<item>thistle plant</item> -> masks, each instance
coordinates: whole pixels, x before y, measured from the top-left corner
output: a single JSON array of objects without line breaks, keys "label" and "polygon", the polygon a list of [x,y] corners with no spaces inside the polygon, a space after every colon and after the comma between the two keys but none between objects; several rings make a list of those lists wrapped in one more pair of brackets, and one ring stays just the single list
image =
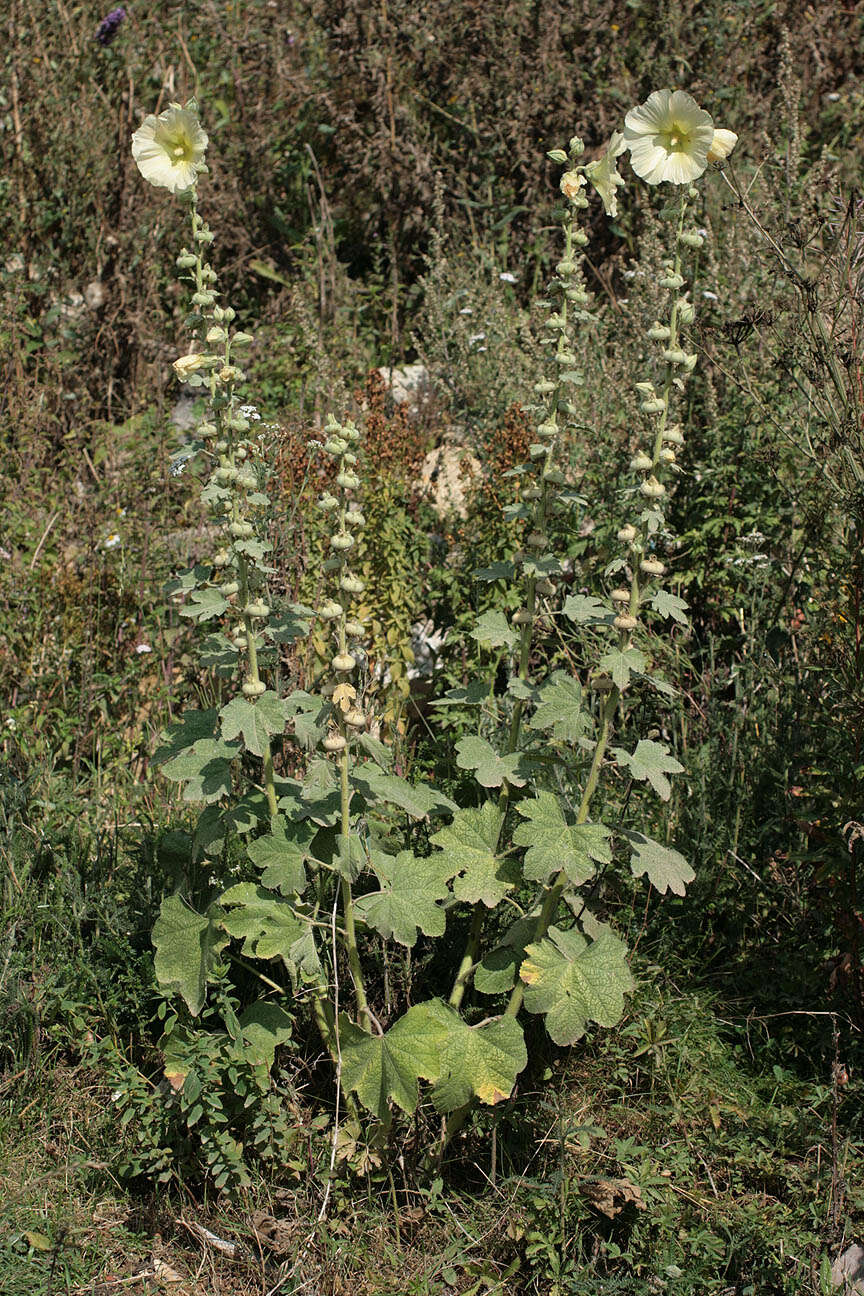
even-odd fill
[{"label": "thistle plant", "polygon": [[[427,784],[414,785],[392,773],[390,750],[371,735],[364,676],[363,582],[352,566],[361,530],[362,432],[353,422],[329,416],[320,452],[335,461],[335,483],[317,501],[329,531],[325,594],[317,607],[272,609],[267,591],[269,545],[263,523],[267,502],[239,393],[244,377],[235,352],[251,341],[219,296],[216,273],[204,256],[214,237],[198,213],[197,188],[206,140],[192,104],[147,120],[135,140],[143,175],[188,201],[193,240],[177,260],[191,287],[193,348],[174,369],[208,398],[193,449],[211,469],[202,493],[223,532],[217,553],[173,583],[185,616],[220,626],[204,643],[204,658],[235,684],[235,696],[219,708],[185,713],[155,757],[190,802],[204,802],[192,848],[213,861],[216,891],[206,897],[180,892],[165,899],[153,936],[158,980],[186,1002],[186,1020],[175,1014],[165,1032],[175,1086],[191,1082],[177,1043],[225,973],[223,955],[256,970],[267,995],[224,1023],[237,1051],[258,1050],[266,1070],[303,1017],[313,1020],[336,1071],[337,1093],[388,1131],[397,1110],[412,1117],[426,1082],[434,1108],[445,1118],[439,1153],[476,1102],[494,1106],[509,1097],[528,1061],[522,1011],[542,1015],[553,1042],[572,1045],[590,1026],[614,1026],[633,984],[624,941],[594,911],[599,882],[620,854],[659,891],[682,894],[693,873],[678,852],[603,814],[601,791],[610,772],[670,797],[669,775],[682,770],[665,745],[649,737],[612,747],[616,735],[630,732],[634,698],[652,678],[646,639],[649,620],[685,620],[683,602],[658,585],[666,569],[655,548],[665,530],[664,503],[684,435],[675,408],[696,361],[683,337],[694,311],[684,288],[684,257],[701,239],[687,224],[692,182],[705,170],[715,133],[710,117],[681,92],[660,91],[631,113],[600,159],[585,164],[581,139],[549,155],[562,166],[561,253],[544,307],[548,371],[535,386],[536,439],[517,474],[521,497],[510,513],[525,533],[513,560],[478,575],[519,589],[519,606],[509,622],[502,612],[484,613],[472,634],[479,646],[505,652],[510,667],[506,695],[496,699],[493,680],[446,699],[480,705],[479,731],[456,744],[456,764],[474,777],[464,806]],[[588,237],[579,224],[593,188],[613,216],[623,181],[616,162],[627,147],[637,174],[681,188],[659,292],[664,314],[647,332],[656,359],[639,384],[645,436],[632,462],[634,482],[607,595],[570,594],[559,609],[556,597],[562,565],[549,536],[577,499],[569,485],[571,441],[585,425],[588,408],[578,349],[594,318],[580,263]],[[438,939],[458,913],[467,930],[464,953],[438,994],[399,1012],[377,974],[381,946],[411,951],[421,938]],[[312,692],[274,688],[279,647],[304,633],[315,620],[329,642],[329,664]],[[597,658],[576,673],[540,670],[540,628],[577,626]],[[304,755],[300,779],[277,774],[273,752],[288,740]],[[242,842],[241,879],[226,886],[218,870]],[[404,816],[423,829],[432,818],[450,817],[432,833],[404,829]]]}]

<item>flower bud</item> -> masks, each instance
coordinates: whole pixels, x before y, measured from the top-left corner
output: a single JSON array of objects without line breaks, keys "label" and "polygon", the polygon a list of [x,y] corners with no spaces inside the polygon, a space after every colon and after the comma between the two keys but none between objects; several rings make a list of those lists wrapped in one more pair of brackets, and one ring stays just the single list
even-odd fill
[{"label": "flower bud", "polygon": [[664,442],[668,442],[680,446],[684,446],[684,437],[680,427],[681,426],[676,424],[664,430],[662,438]]},{"label": "flower bud", "polygon": [[641,483],[640,490],[645,497],[651,499],[660,499],[666,492],[665,486],[652,476]]},{"label": "flower bud", "polygon": [[235,467],[226,466],[216,469],[213,475],[217,482],[222,485],[226,485],[230,484],[236,480],[238,475],[238,471]]},{"label": "flower bud", "polygon": [[639,451],[630,462],[630,469],[633,471],[650,471],[653,466],[653,460],[643,451]]},{"label": "flower bud", "polygon": [[669,447],[664,446],[660,451],[659,458],[660,461],[667,464],[672,464],[676,462],[676,456],[674,451]]},{"label": "flower bud", "polygon": [[215,294],[209,290],[198,291],[192,295],[191,300],[194,305],[205,307],[212,306],[215,301]]},{"label": "flower bud", "polygon": [[659,576],[663,575],[666,569],[664,564],[658,560],[650,558],[645,558],[640,563],[640,568],[646,575],[653,576]]},{"label": "flower bud", "polygon": [[682,298],[678,303],[678,317],[680,322],[685,325],[691,325],[695,318],[695,308],[692,302]]},{"label": "flower bud", "polygon": [[588,236],[583,230],[576,230],[573,235],[573,241],[578,247],[586,246],[588,242]]},{"label": "flower bud", "polygon": [[523,499],[530,502],[540,499],[543,493],[541,488],[533,485],[523,489],[521,493]]},{"label": "flower bud", "polygon": [[198,425],[196,429],[197,435],[203,439],[209,439],[217,435],[218,429],[213,423],[205,421]]},{"label": "flower bud", "polygon": [[547,380],[538,382],[534,385],[533,389],[536,394],[542,395],[550,393],[555,390],[555,383]]},{"label": "flower bud", "polygon": [[555,363],[562,367],[569,367],[574,365],[578,362],[576,356],[571,352],[565,350],[555,354]]},{"label": "flower bud", "polygon": [[351,452],[347,451],[342,455],[343,463],[352,468],[357,462],[357,456]]},{"label": "flower bud", "polygon": [[657,341],[664,341],[669,339],[670,335],[670,328],[662,324],[658,321],[655,321],[651,328],[647,332],[647,336],[650,340]]},{"label": "flower bud", "polygon": [[249,491],[257,490],[258,482],[256,476],[252,473],[248,472],[244,472],[239,474],[236,480],[237,487]]},{"label": "flower bud", "polygon": [[556,163],[563,164],[567,162],[567,154],[561,149],[552,149],[547,152],[547,157]]},{"label": "flower bud", "polygon": [[738,140],[738,136],[733,132],[719,127],[714,132],[713,138],[707,154],[708,163],[717,163],[724,160],[730,155]]},{"label": "flower bud", "polygon": [[693,372],[698,361],[698,357],[697,353],[691,353],[685,356],[684,366],[687,372]]},{"label": "flower bud", "polygon": [[232,642],[234,647],[239,650],[245,650],[248,645],[248,641],[246,635],[238,633],[233,637]]},{"label": "flower bud", "polygon": [[563,277],[568,277],[576,272],[576,263],[572,260],[568,259],[564,259],[555,266],[557,274]]},{"label": "flower bud", "polygon": [[235,431],[242,432],[248,431],[250,425],[249,421],[244,415],[238,414],[233,414],[227,421],[228,427]]},{"label": "flower bud", "polygon": [[684,285],[684,278],[679,274],[673,273],[661,277],[658,282],[659,286],[671,290],[678,290]]},{"label": "flower bud", "polygon": [[221,343],[225,341],[227,337],[227,332],[218,325],[213,325],[207,332],[206,337],[206,341],[211,344]]},{"label": "flower bud", "polygon": [[585,149],[584,143],[580,137],[574,135],[569,142],[568,149],[571,156],[576,157],[581,156]]},{"label": "flower bud", "polygon": [[248,698],[254,698],[259,696],[265,692],[266,686],[263,681],[247,678],[242,685],[242,691],[244,696]]},{"label": "flower bud", "polygon": [[357,664],[355,659],[350,653],[339,653],[332,658],[331,665],[336,672],[347,673],[353,670]]},{"label": "flower bud", "polygon": [[366,520],[364,515],[358,511],[350,511],[347,515],[347,519],[354,528],[358,530],[363,530],[366,525]]},{"label": "flower bud", "polygon": [[216,567],[222,567],[228,565],[231,559],[231,555],[228,551],[223,549],[217,552],[212,559],[212,565]]},{"label": "flower bud", "polygon": [[176,264],[178,268],[190,268],[196,265],[197,259],[195,255],[190,253],[184,248],[176,259]]},{"label": "flower bud", "polygon": [[235,345],[250,345],[254,340],[253,335],[243,331],[236,331],[232,337],[232,343]]},{"label": "flower bud", "polygon": [[553,437],[557,434],[558,430],[557,424],[553,422],[544,422],[537,427],[537,432],[538,436],[549,438]]}]

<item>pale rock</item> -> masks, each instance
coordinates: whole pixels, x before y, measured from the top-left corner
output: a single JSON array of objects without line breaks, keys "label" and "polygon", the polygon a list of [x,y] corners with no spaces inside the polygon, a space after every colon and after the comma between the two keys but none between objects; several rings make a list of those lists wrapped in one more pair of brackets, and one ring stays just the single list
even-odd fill
[{"label": "pale rock", "polygon": [[854,1243],[834,1261],[831,1272],[831,1282],[833,1287],[840,1290],[843,1296],[864,1296],[864,1248]]}]

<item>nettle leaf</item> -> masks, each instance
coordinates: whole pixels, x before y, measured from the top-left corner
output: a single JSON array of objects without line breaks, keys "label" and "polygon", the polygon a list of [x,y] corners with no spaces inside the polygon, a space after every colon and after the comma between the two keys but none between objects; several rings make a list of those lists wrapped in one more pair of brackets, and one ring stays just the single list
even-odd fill
[{"label": "nettle leaf", "polygon": [[280,644],[286,643],[291,644],[307,635],[312,621],[315,615],[314,610],[301,604],[291,604],[276,615],[271,615],[264,633],[274,642]]},{"label": "nettle leaf", "polygon": [[527,847],[523,868],[526,880],[546,882],[562,868],[573,885],[580,885],[595,873],[594,862],[607,863],[612,859],[611,832],[604,825],[590,823],[570,824],[556,796],[547,791],[541,791],[535,799],[522,801],[515,807],[529,822],[518,825],[513,834],[514,844]]},{"label": "nettle leaf", "polygon": [[460,704],[467,705],[480,705],[487,701],[490,695],[490,684],[487,678],[477,678],[470,681],[467,686],[450,689],[441,698],[430,700],[429,706],[447,706]]},{"label": "nettle leaf", "polygon": [[499,561],[477,570],[473,573],[475,579],[486,582],[493,582],[497,580],[513,581],[515,574],[515,567],[512,562],[504,561]]},{"label": "nettle leaf", "polygon": [[218,856],[223,849],[226,832],[226,817],[222,810],[214,803],[206,806],[199,816],[196,825],[193,837],[193,854],[196,858],[200,852],[210,857]]},{"label": "nettle leaf", "polygon": [[265,959],[280,957],[289,969],[297,963],[297,948],[309,930],[306,922],[296,914],[290,902],[252,883],[239,883],[227,889],[220,898],[220,904],[236,908],[222,919],[222,926],[230,935],[243,941],[243,953]]},{"label": "nettle leaf", "polygon": [[263,886],[278,890],[284,895],[301,894],[305,888],[307,880],[304,865],[312,856],[311,844],[318,831],[317,826],[307,821],[288,822],[281,816],[272,821],[270,833],[257,839],[249,845],[247,852],[249,858],[256,866],[264,870],[261,880]]},{"label": "nettle leaf", "polygon": [[392,767],[393,761],[393,750],[366,732],[359,732],[356,736],[358,745],[379,767],[386,771]]},{"label": "nettle leaf", "polygon": [[192,1014],[197,1016],[204,1003],[207,983],[217,955],[228,943],[220,931],[221,911],[213,905],[206,915],[199,914],[186,903],[178,893],[163,899],[151,937],[155,950],[155,972],[158,983],[163,988],[180,994]]},{"label": "nettle leaf", "polygon": [[475,627],[469,634],[476,640],[481,648],[512,648],[517,641],[516,632],[510,627],[504,614],[500,611],[488,611],[478,618]]},{"label": "nettle leaf", "polygon": [[216,739],[204,739],[197,742],[169,761],[163,764],[162,771],[165,776],[174,781],[184,782],[183,799],[192,802],[214,802],[232,791],[231,760],[240,753],[240,745]]},{"label": "nettle leaf", "polygon": [[527,1055],[522,1028],[513,1017],[502,1017],[482,1025],[470,1026],[451,1008],[438,999],[425,1005],[441,1030],[439,1078],[432,1093],[432,1100],[439,1112],[446,1113],[464,1106],[474,1097],[486,1105],[495,1105],[509,1098],[519,1074],[527,1064]]},{"label": "nettle leaf", "polygon": [[556,671],[541,688],[539,704],[529,723],[531,729],[552,729],[553,738],[562,742],[573,742],[585,733],[589,722],[582,710],[582,689],[579,680],[562,671]]},{"label": "nettle leaf", "polygon": [[460,809],[454,816],[451,824],[438,832],[429,840],[444,852],[452,877],[457,874],[453,886],[453,893],[458,900],[473,904],[480,902],[490,908],[495,908],[519,879],[519,869],[515,861],[500,857],[497,852],[503,817],[494,802],[487,802],[479,809]]},{"label": "nettle leaf", "polygon": [[640,781],[648,781],[652,787],[663,800],[669,800],[671,793],[671,785],[666,775],[683,772],[683,767],[675,758],[670,756],[666,745],[644,739],[639,741],[632,755],[622,748],[615,748],[612,753],[619,764],[628,768],[633,779]]},{"label": "nettle leaf", "polygon": [[537,918],[520,918],[509,928],[501,942],[486,954],[474,971],[473,981],[477,991],[486,994],[508,993],[517,980],[518,970],[525,956],[525,947],[531,940],[537,925]]},{"label": "nettle leaf", "polygon": [[522,562],[522,569],[525,575],[541,578],[560,573],[562,569],[560,561],[555,555],[551,554],[536,557],[526,554]]},{"label": "nettle leaf", "polygon": [[179,614],[184,617],[201,622],[214,618],[225,612],[228,606],[227,602],[217,588],[210,587],[190,591],[189,601],[179,608]]},{"label": "nettle leaf", "polygon": [[610,931],[591,942],[575,930],[565,931],[552,927],[542,942],[526,946],[526,958],[520,969],[520,976],[525,986],[524,1005],[529,1012],[545,1014],[547,1032],[557,1045],[570,1045],[582,1037],[589,1021],[610,1028],[620,1020],[624,1010],[624,995],[634,989],[634,983],[626,962],[626,945]]},{"label": "nettle leaf", "polygon": [[538,702],[540,693],[537,687],[518,676],[512,676],[508,679],[507,686],[507,690],[510,695],[523,701]]},{"label": "nettle leaf", "polygon": [[604,625],[611,624],[614,618],[614,614],[608,606],[596,597],[578,594],[568,596],[564,603],[563,612],[568,619],[582,625]]},{"label": "nettle leaf", "polygon": [[258,789],[252,789],[237,801],[226,814],[238,835],[245,835],[263,824],[268,824],[271,818],[270,807],[265,793]]},{"label": "nettle leaf", "polygon": [[294,720],[294,736],[297,742],[308,749],[313,749],[322,738],[326,730],[326,723],[329,707],[322,703],[321,697],[299,690],[294,692],[283,702],[286,718]]},{"label": "nettle leaf", "polygon": [[392,939],[410,948],[417,942],[419,928],[428,936],[438,937],[445,933],[446,913],[440,902],[450,897],[448,883],[454,871],[449,860],[439,855],[421,858],[406,850],[393,857],[377,851],[371,855],[372,866],[381,886],[380,891],[368,893],[355,899],[355,910],[386,940]]},{"label": "nettle leaf", "polygon": [[202,645],[198,655],[199,662],[203,665],[216,670],[223,676],[232,673],[236,667],[239,651],[228,637],[221,633],[215,633],[208,636]]},{"label": "nettle leaf", "polygon": [[269,1071],[273,1066],[276,1047],[290,1041],[292,1035],[293,1021],[285,1009],[270,1001],[260,1001],[246,1009],[239,1018],[243,1039],[246,1045],[245,1053],[252,1065],[265,1065]]},{"label": "nettle leaf", "polygon": [[210,579],[211,573],[211,567],[199,564],[178,573],[163,584],[163,592],[168,597],[181,593],[187,593],[201,583]]},{"label": "nettle leaf", "polygon": [[455,810],[455,803],[431,786],[414,785],[395,775],[385,773],[372,762],[365,762],[355,767],[351,777],[351,782],[369,802],[380,800],[397,806],[413,818],[422,819],[436,811]]},{"label": "nettle leaf", "polygon": [[155,765],[164,764],[205,738],[216,738],[218,709],[212,708],[205,711],[188,710],[179,719],[171,724],[162,738],[162,742],[153,755],[151,763]]},{"label": "nettle leaf", "polygon": [[646,669],[647,661],[643,653],[635,648],[631,647],[624,649],[615,649],[605,654],[599,661],[599,667],[610,675],[618,688],[622,691],[627,687],[631,674],[642,673]]},{"label": "nettle leaf", "polygon": [[694,880],[695,874],[685,857],[675,850],[661,844],[639,832],[625,830],[623,834],[632,846],[631,867],[634,876],[647,875],[651,884],[662,894],[669,890],[680,896],[685,895],[686,885]]},{"label": "nettle leaf", "polygon": [[458,741],[456,745],[457,758],[456,763],[459,768],[475,771],[476,780],[484,787],[500,787],[505,780],[515,787],[523,787],[527,779],[528,775],[522,754],[517,752],[500,757],[488,741],[476,736],[469,736]]},{"label": "nettle leaf", "polygon": [[440,1071],[440,1028],[429,1016],[426,1003],[411,1008],[382,1036],[367,1034],[342,1013],[339,1018],[339,1043],[342,1066],[341,1081],[345,1093],[355,1093],[360,1103],[387,1126],[391,1123],[390,1102],[394,1102],[409,1115],[414,1114],[419,1096],[418,1079],[436,1080]]},{"label": "nettle leaf", "polygon": [[650,600],[650,606],[662,616],[667,619],[672,619],[682,625],[688,625],[689,621],[686,612],[689,606],[683,599],[665,590],[658,590]]},{"label": "nettle leaf", "polygon": [[229,742],[242,734],[246,749],[255,756],[262,757],[269,752],[271,736],[282,733],[285,727],[286,711],[285,705],[273,690],[267,690],[253,701],[239,696],[234,698],[220,711],[221,731],[224,739]]}]

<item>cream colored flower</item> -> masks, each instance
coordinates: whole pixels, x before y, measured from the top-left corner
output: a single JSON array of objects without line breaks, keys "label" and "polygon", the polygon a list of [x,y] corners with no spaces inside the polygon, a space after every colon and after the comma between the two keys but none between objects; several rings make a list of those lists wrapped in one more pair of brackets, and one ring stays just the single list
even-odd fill
[{"label": "cream colored flower", "polygon": [[616,160],[627,147],[624,137],[620,132],[614,132],[602,158],[588,164],[585,168],[585,175],[602,200],[606,214],[612,217],[618,216],[616,188],[624,186],[625,182],[617,171]]},{"label": "cream colored flower", "polygon": [[179,381],[184,382],[193,373],[204,367],[210,358],[197,352],[179,357],[172,366]]},{"label": "cream colored flower", "polygon": [[712,142],[707,155],[708,163],[715,163],[725,160],[731,153],[737,143],[738,137],[736,133],[725,129],[715,129]]},{"label": "cream colored flower", "polygon": [[576,198],[586,182],[583,176],[578,171],[567,171],[562,175],[560,183],[560,188],[565,197],[572,200]]},{"label": "cream colored flower", "polygon": [[175,194],[187,191],[196,184],[199,174],[206,170],[203,158],[209,139],[202,128],[195,112],[178,104],[173,104],[160,114],[147,116],[132,138],[133,157],[143,177],[154,186],[165,187]]},{"label": "cream colored flower", "polygon": [[714,128],[711,116],[699,107],[690,95],[680,90],[663,89],[652,93],[643,105],[630,110],[625,119],[624,141],[631,154],[631,163],[636,174],[651,185],[666,182],[680,185],[692,182],[704,172],[708,163],[708,153],[714,138]]}]

